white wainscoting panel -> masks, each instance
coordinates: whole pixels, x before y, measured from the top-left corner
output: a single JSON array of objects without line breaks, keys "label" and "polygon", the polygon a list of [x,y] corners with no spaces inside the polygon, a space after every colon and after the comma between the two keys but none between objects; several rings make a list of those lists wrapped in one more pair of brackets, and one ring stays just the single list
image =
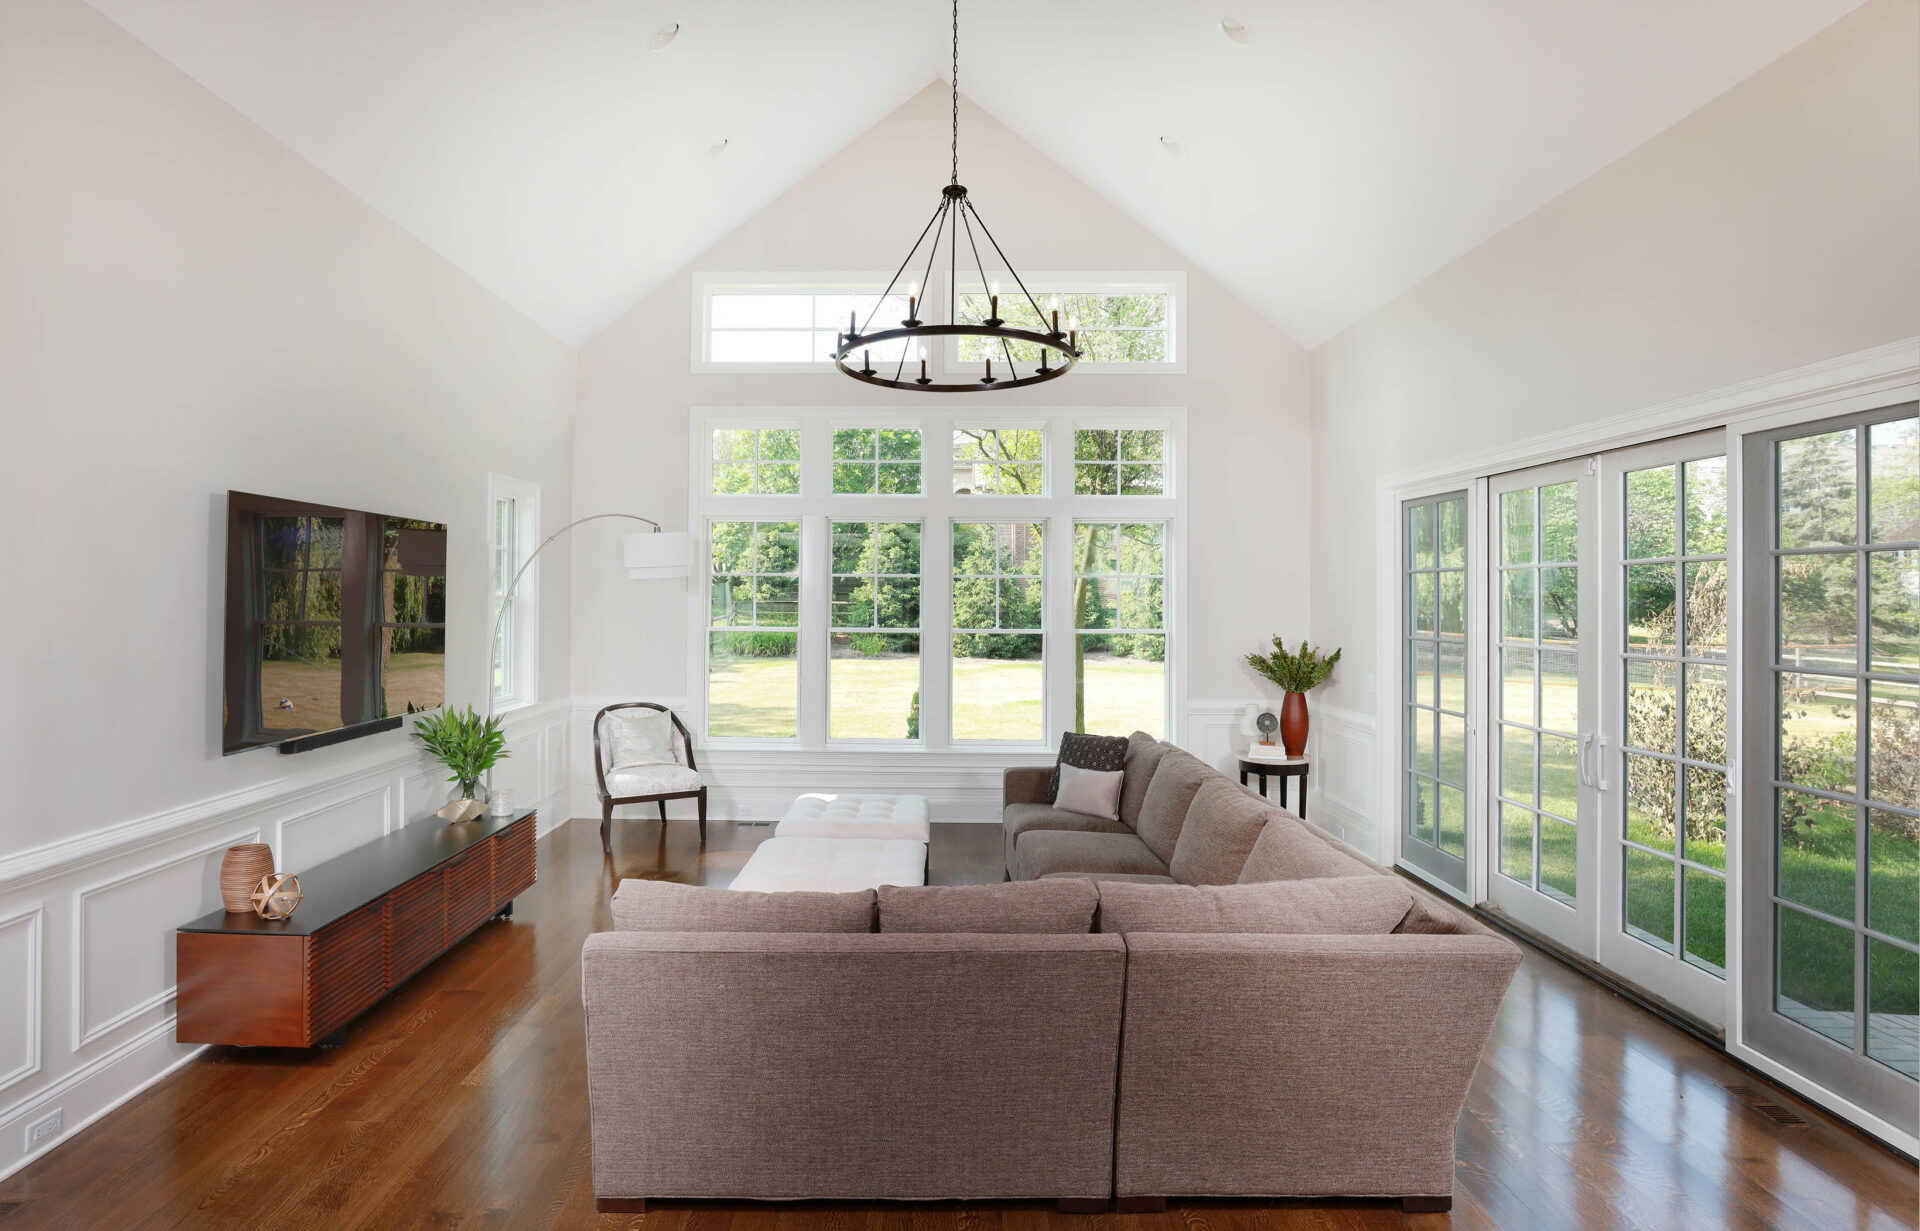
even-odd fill
[{"label": "white wainscoting panel", "polygon": [[[299,872],[406,822],[431,821],[447,790],[444,772],[410,741],[386,741],[374,751],[311,768],[301,758],[285,758],[288,773],[270,782],[114,822],[106,828],[0,857],[0,1177],[29,1162],[23,1127],[58,1106],[65,1130],[35,1153],[49,1150],[198,1052],[173,1040],[174,932],[178,925],[219,907],[218,873],[227,845],[264,840],[275,846],[277,866]],[[540,808],[543,834],[568,817],[566,724],[573,707],[566,699],[516,709],[503,717],[510,743],[529,771],[516,790],[518,806]]]},{"label": "white wainscoting panel", "polygon": [[37,907],[0,921],[0,987],[16,992],[0,998],[0,1042],[0,1094],[39,1071],[41,1064],[41,978],[43,911]]},{"label": "white wainscoting panel", "polygon": [[1314,758],[1310,817],[1314,822],[1374,859],[1391,863],[1390,832],[1381,820],[1375,795],[1376,736],[1373,716],[1321,703],[1313,711],[1309,754]]},{"label": "white wainscoting panel", "polygon": [[391,781],[381,781],[369,786],[359,786],[343,792],[329,792],[331,797],[294,816],[277,821],[273,839],[276,869],[299,873],[391,832],[393,825],[395,787]]}]

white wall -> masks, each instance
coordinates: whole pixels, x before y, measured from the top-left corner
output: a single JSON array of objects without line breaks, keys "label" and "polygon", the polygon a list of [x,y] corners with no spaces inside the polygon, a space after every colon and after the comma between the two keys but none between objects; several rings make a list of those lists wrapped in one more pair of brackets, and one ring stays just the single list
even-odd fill
[{"label": "white wall", "polygon": [[[942,395],[943,407],[1010,405],[1184,407],[1188,408],[1189,573],[1196,581],[1189,602],[1189,741],[1217,758],[1229,747],[1234,702],[1262,694],[1239,660],[1277,631],[1303,637],[1308,620],[1308,363],[1304,351],[1163,243],[963,98],[961,117],[961,177],[1006,253],[1025,270],[1188,270],[1190,360],[1187,374],[1123,375],[1082,373],[1017,394]],[[873,389],[831,372],[799,375],[690,374],[692,271],[891,270],[931,213],[948,175],[949,110],[945,85],[926,89],[665,283],[582,350],[574,441],[576,503],[581,512],[634,511],[681,529],[687,520],[689,406],[925,406],[925,395]],[[678,699],[690,688],[684,592],[673,583],[636,583],[601,563],[617,548],[618,522],[583,531],[575,543],[574,680],[582,711],[610,699]],[[885,774],[832,755],[807,755],[807,767],[845,789],[926,789],[940,818],[997,816],[998,768],[959,772],[962,754],[896,755]],[[710,759],[725,787],[715,815],[744,815],[792,798],[795,754],[772,754],[785,760],[764,766],[732,754]],[[591,772],[583,721],[578,765]]]},{"label": "white wall", "polygon": [[[218,906],[217,867],[226,844],[264,834],[293,871],[431,811],[445,789],[401,732],[295,756],[219,753],[223,500],[230,487],[445,521],[451,526],[449,692],[455,702],[479,701],[489,615],[485,588],[486,476],[490,468],[541,484],[544,514],[556,525],[568,515],[574,354],[78,0],[0,0],[0,518],[6,526],[0,772],[8,803],[0,812],[0,1174],[22,1158],[22,1124],[60,1106],[69,1129],[187,1052],[171,1041],[172,927]],[[541,695],[561,700],[518,716],[510,779],[529,802],[565,784],[569,561],[559,554],[546,569]]]},{"label": "white wall", "polygon": [[1313,634],[1319,643],[1344,645],[1347,657],[1321,700],[1368,735],[1340,746],[1318,770],[1350,832],[1376,815],[1371,757],[1376,604],[1396,597],[1376,594],[1375,486],[1379,477],[1904,338],[1920,331],[1920,9],[1912,0],[1874,0],[1662,134],[1319,347],[1313,355]]}]

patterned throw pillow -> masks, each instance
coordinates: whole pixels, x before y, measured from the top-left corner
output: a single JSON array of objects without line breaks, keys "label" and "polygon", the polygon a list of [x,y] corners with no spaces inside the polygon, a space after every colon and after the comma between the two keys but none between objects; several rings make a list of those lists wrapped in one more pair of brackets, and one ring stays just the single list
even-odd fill
[{"label": "patterned throw pillow", "polygon": [[1128,742],[1127,738],[1070,733],[1062,734],[1058,759],[1050,779],[1047,798],[1050,804],[1057,801],[1060,781],[1059,764],[1069,764],[1080,768],[1104,772],[1123,771]]}]

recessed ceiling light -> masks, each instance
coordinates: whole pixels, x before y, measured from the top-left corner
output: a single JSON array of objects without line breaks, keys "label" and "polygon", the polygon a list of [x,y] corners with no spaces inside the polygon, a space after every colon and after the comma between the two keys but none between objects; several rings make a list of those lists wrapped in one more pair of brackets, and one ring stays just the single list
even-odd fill
[{"label": "recessed ceiling light", "polygon": [[680,31],[680,25],[676,23],[671,23],[657,29],[654,33],[651,40],[651,51],[658,52],[664,50],[674,41]]},{"label": "recessed ceiling light", "polygon": [[1176,156],[1184,154],[1184,148],[1176,137],[1162,135],[1158,141],[1165,151]]},{"label": "recessed ceiling light", "polygon": [[1220,27],[1227,38],[1238,45],[1245,46],[1249,45],[1251,41],[1251,34],[1241,22],[1232,17],[1225,17],[1220,20]]}]

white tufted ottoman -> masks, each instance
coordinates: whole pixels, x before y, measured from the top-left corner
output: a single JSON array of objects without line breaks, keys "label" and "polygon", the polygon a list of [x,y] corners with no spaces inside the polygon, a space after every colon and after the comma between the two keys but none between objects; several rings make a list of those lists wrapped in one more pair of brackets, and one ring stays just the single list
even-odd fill
[{"label": "white tufted ottoman", "polygon": [[922,795],[849,794],[814,793],[798,797],[775,829],[776,836],[789,837],[904,839],[924,843],[930,840],[927,801]]},{"label": "white tufted ottoman", "polygon": [[925,884],[926,843],[908,839],[846,838],[774,835],[757,847],[729,887],[740,891],[792,891],[847,892],[887,885],[916,886]]}]

